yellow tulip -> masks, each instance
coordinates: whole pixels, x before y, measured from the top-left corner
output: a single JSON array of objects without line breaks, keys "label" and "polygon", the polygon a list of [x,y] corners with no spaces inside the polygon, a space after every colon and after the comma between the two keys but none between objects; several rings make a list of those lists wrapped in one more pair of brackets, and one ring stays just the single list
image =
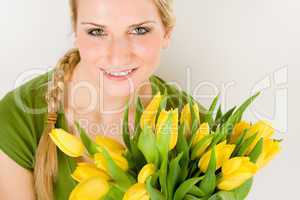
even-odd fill
[{"label": "yellow tulip", "polygon": [[206,136],[200,140],[198,144],[195,145],[191,155],[191,159],[194,160],[200,158],[209,146],[211,143],[213,139],[213,135],[208,135]]},{"label": "yellow tulip", "polygon": [[152,99],[143,112],[140,119],[140,125],[142,129],[144,128],[145,124],[146,124],[153,129],[154,129],[155,125],[155,121],[157,112],[161,102],[162,97],[159,91]]},{"label": "yellow tulip", "polygon": [[178,108],[176,108],[168,111],[164,110],[161,110],[160,114],[159,114],[156,126],[156,133],[157,137],[159,137],[164,126],[167,120],[169,113],[171,114],[171,120],[172,118],[171,127],[171,132],[169,146],[169,150],[173,149],[176,145],[178,136]]},{"label": "yellow tulip", "polygon": [[250,127],[245,136],[245,140],[246,139],[252,136],[256,133],[258,133],[257,134],[254,140],[251,144],[247,149],[246,151],[246,155],[249,155],[257,143],[260,139],[260,138],[264,138],[265,139],[269,138],[273,135],[275,130],[274,129],[270,123],[264,120],[262,120],[257,122],[251,126]]},{"label": "yellow tulip", "polygon": [[[127,171],[129,167],[128,164],[127,160],[121,155],[117,153],[113,152],[109,152],[110,155],[118,167],[119,166],[123,171]],[[97,167],[107,173],[108,173],[107,162],[105,158],[102,154],[103,153],[96,153],[94,156],[94,160]]]},{"label": "yellow tulip", "polygon": [[[180,124],[185,123],[186,127],[186,131],[187,135],[190,135],[192,123],[191,114],[189,103],[188,103],[186,104],[185,104],[181,112],[180,120]],[[192,107],[193,107],[193,109],[196,114],[197,119],[200,120],[199,112],[199,108],[197,103],[195,102]]]},{"label": "yellow tulip", "polygon": [[49,134],[50,137],[57,147],[66,154],[71,157],[78,157],[83,155],[84,153],[84,146],[79,138],[74,135],[71,134],[62,129],[58,128],[54,128],[56,129],[52,129],[52,130]]},{"label": "yellow tulip", "polygon": [[232,190],[242,185],[244,182],[250,178],[255,174],[257,170],[257,166],[253,163],[250,161],[249,157],[235,157],[226,161],[225,161],[222,167],[222,173],[221,178],[217,186],[220,190],[226,190],[224,191]]},{"label": "yellow tulip", "polygon": [[269,161],[273,159],[276,154],[278,154],[281,149],[279,141],[271,140],[273,139],[265,139],[263,143],[263,150],[259,157],[258,158],[256,162],[256,166],[257,164],[258,168],[260,168],[264,167]]},{"label": "yellow tulip", "polygon": [[150,197],[147,191],[144,183],[137,183],[133,185],[124,193],[123,200],[150,200]]},{"label": "yellow tulip", "polygon": [[242,120],[236,124],[233,129],[233,133],[230,139],[230,142],[231,144],[236,143],[238,138],[242,133],[245,129],[249,129],[250,127],[250,123],[249,123],[245,121]]},{"label": "yellow tulip", "polygon": [[138,182],[141,183],[145,183],[146,179],[150,176],[155,173],[156,168],[154,164],[150,163],[148,164],[146,164],[140,171],[138,175]]},{"label": "yellow tulip", "polygon": [[72,178],[79,182],[81,182],[92,177],[98,176],[103,178],[105,180],[110,180],[110,176],[107,173],[100,169],[95,166],[95,164],[91,163],[81,162],[79,163],[78,163],[76,168],[72,174],[71,175]]},{"label": "yellow tulip", "polygon": [[205,123],[200,124],[200,126],[196,132],[196,133],[193,139],[192,140],[192,146],[195,146],[202,138],[203,140],[203,137],[209,134],[209,125],[206,121]]},{"label": "yellow tulip", "polygon": [[92,177],[81,182],[74,188],[69,197],[69,200],[98,200],[104,196],[106,195],[110,188],[109,183],[101,177],[99,176],[94,176],[96,177]]},{"label": "yellow tulip", "polygon": [[[224,141],[216,145],[215,149],[216,155],[216,170],[220,168],[225,161],[229,159],[235,147],[235,145],[231,144],[226,144],[226,141]],[[204,154],[201,158],[198,163],[198,166],[202,172],[206,172],[207,170],[211,155],[211,150],[210,150]]]},{"label": "yellow tulip", "polygon": [[125,150],[125,147],[117,141],[115,139],[105,136],[101,135],[97,135],[95,139],[95,143],[102,147],[106,148],[108,151],[122,154]]}]

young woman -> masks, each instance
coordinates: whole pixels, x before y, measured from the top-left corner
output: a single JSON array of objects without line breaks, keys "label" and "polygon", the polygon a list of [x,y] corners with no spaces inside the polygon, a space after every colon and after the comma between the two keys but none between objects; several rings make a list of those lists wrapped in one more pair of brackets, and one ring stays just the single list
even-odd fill
[{"label": "young woman", "polygon": [[[152,90],[150,78],[159,65],[161,50],[168,47],[175,22],[175,18],[172,11],[172,0],[70,0],[72,25],[75,37],[75,47],[67,52],[59,61],[56,67],[49,72],[37,77],[8,93],[0,102],[0,157],[0,199],[11,200],[19,199],[26,200],[38,199],[43,200],[59,199],[65,200],[76,184],[70,176],[76,164],[75,160],[65,156],[62,152],[58,151],[48,136],[49,131],[54,127],[61,127],[64,121],[72,133],[77,134],[73,124],[74,120],[81,121],[82,125],[92,137],[98,134],[105,134],[121,142],[121,129],[114,126],[120,125],[126,101],[142,95],[142,100],[145,107],[149,101]],[[129,121],[133,124],[135,106],[132,99],[129,111]],[[66,118],[59,116],[60,110]],[[84,161],[88,158],[79,158]],[[46,106],[46,112],[42,112]]]}]

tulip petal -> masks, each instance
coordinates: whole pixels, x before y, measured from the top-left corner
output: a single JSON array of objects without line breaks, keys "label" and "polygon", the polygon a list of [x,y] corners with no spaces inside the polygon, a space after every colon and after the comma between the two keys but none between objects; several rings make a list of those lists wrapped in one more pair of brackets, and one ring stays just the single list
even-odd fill
[{"label": "tulip petal", "polygon": [[193,137],[192,142],[192,146],[194,146],[205,136],[209,134],[209,126],[207,122],[200,124],[200,126],[197,131],[195,136]]},{"label": "tulip petal", "polygon": [[101,135],[97,135],[95,138],[95,143],[102,147],[106,148],[107,150],[111,152],[120,153],[120,154],[124,152],[125,151],[125,147],[120,143],[114,139],[107,136]]},{"label": "tulip petal", "polygon": [[[225,161],[229,159],[236,145],[226,144],[226,141],[224,141],[216,145],[216,155],[217,161],[216,170],[220,168]],[[210,158],[211,150],[210,150],[203,155],[199,161],[198,165],[200,169],[202,172],[206,172]]]},{"label": "tulip petal", "polygon": [[74,135],[71,134],[62,129],[58,128],[54,128],[56,129],[52,129],[52,130],[49,134],[50,137],[57,147],[66,154],[71,157],[78,157],[83,155],[84,153],[84,146],[79,138]]},{"label": "tulip petal", "polygon": [[129,188],[124,195],[123,200],[141,200],[139,199],[149,200],[150,198],[146,189],[146,187],[144,183],[136,183]]},{"label": "tulip petal", "polygon": [[222,167],[222,173],[221,178],[218,184],[218,188],[222,190],[228,191],[237,188],[243,184],[246,181],[251,178],[255,174],[257,170],[257,166],[253,163],[251,162],[249,157],[234,157],[224,162],[223,166]]},{"label": "tulip petal", "polygon": [[274,134],[275,130],[272,126],[273,125],[269,122],[265,120],[261,120],[257,122],[250,127],[249,130],[246,135],[245,138],[246,139],[252,136],[253,134],[258,133],[254,140],[248,148],[247,147],[246,155],[250,155],[249,154],[253,149],[257,143],[260,139],[261,137],[265,139],[269,138]]},{"label": "tulip petal", "polygon": [[243,132],[245,129],[249,129],[250,127],[250,123],[247,122],[242,120],[243,121],[241,121],[234,126],[233,133],[230,139],[230,142],[231,144],[236,143],[236,142],[239,137]]},{"label": "tulip petal", "polygon": [[[123,156],[117,153],[111,152],[109,152],[109,154],[118,167],[120,167],[123,171],[127,171],[129,167],[128,162]],[[107,162],[105,158],[102,153],[96,153],[94,156],[95,163],[97,167],[106,172],[108,172],[107,166]]]},{"label": "tulip petal", "polygon": [[157,92],[157,94],[155,95],[147,106],[143,113],[142,113],[140,121],[140,125],[142,129],[144,128],[145,124],[149,125],[152,128],[154,128],[155,124],[156,115],[158,111],[162,97],[160,93],[161,92]]},{"label": "tulip petal", "polygon": [[265,166],[269,161],[273,159],[275,155],[279,153],[281,149],[279,140],[277,141],[270,139],[265,139],[263,145],[263,150],[261,154],[258,158],[256,163],[259,169]]},{"label": "tulip petal", "polygon": [[[186,127],[186,134],[189,136],[191,134],[192,118],[190,107],[190,104],[188,103],[186,104],[185,104],[181,111],[180,118],[180,124],[181,124],[185,123]],[[195,113],[196,113],[196,117],[198,121],[200,121],[199,110],[198,104],[195,101],[192,106]]]},{"label": "tulip petal", "polygon": [[146,165],[140,170],[140,171],[138,175],[138,182],[141,183],[145,183],[146,179],[150,176],[155,173],[156,167],[154,164],[150,163]]},{"label": "tulip petal", "polygon": [[110,187],[107,181],[102,178],[103,177],[95,176],[97,177],[92,177],[78,184],[73,190],[70,195],[69,200],[98,200],[102,197],[109,191],[109,187]]},{"label": "tulip petal", "polygon": [[79,182],[81,182],[92,177],[98,176],[101,177],[105,180],[110,180],[110,179],[109,175],[102,170],[101,170],[94,165],[96,164],[91,163],[81,162],[79,163],[78,163],[76,168],[72,174],[71,173],[71,177],[75,180]]}]

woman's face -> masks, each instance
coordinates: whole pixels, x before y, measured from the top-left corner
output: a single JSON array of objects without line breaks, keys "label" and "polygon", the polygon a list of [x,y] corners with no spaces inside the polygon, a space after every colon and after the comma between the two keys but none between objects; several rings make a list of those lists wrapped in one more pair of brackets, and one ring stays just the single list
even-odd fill
[{"label": "woman's face", "polygon": [[[157,8],[153,0],[77,0],[77,6],[78,12],[75,34],[75,46],[79,49],[81,58],[80,65],[88,75],[92,81],[100,80],[100,83],[106,93],[115,96],[122,96],[127,95],[139,87],[154,72],[160,61],[160,57],[161,49],[168,46],[170,38],[171,30],[166,30],[162,22]],[[122,73],[112,75],[106,74],[109,73],[123,71],[123,75],[127,73],[129,69],[134,69],[126,76],[116,76]]]}]

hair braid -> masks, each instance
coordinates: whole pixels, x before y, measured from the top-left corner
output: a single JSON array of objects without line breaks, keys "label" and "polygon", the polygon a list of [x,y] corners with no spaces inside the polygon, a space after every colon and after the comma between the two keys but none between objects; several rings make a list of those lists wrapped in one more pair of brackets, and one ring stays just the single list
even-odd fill
[{"label": "hair braid", "polygon": [[79,53],[78,49],[74,48],[69,50],[58,62],[55,68],[48,86],[47,92],[45,95],[46,101],[48,105],[47,121],[39,142],[35,157],[34,175],[36,195],[38,200],[53,200],[53,183],[56,179],[58,167],[57,156],[57,152],[56,145],[52,141],[49,136],[49,134],[54,127],[57,120],[57,112],[59,111],[62,101],[64,98],[64,86],[66,81],[70,80],[72,73],[80,59]]}]

